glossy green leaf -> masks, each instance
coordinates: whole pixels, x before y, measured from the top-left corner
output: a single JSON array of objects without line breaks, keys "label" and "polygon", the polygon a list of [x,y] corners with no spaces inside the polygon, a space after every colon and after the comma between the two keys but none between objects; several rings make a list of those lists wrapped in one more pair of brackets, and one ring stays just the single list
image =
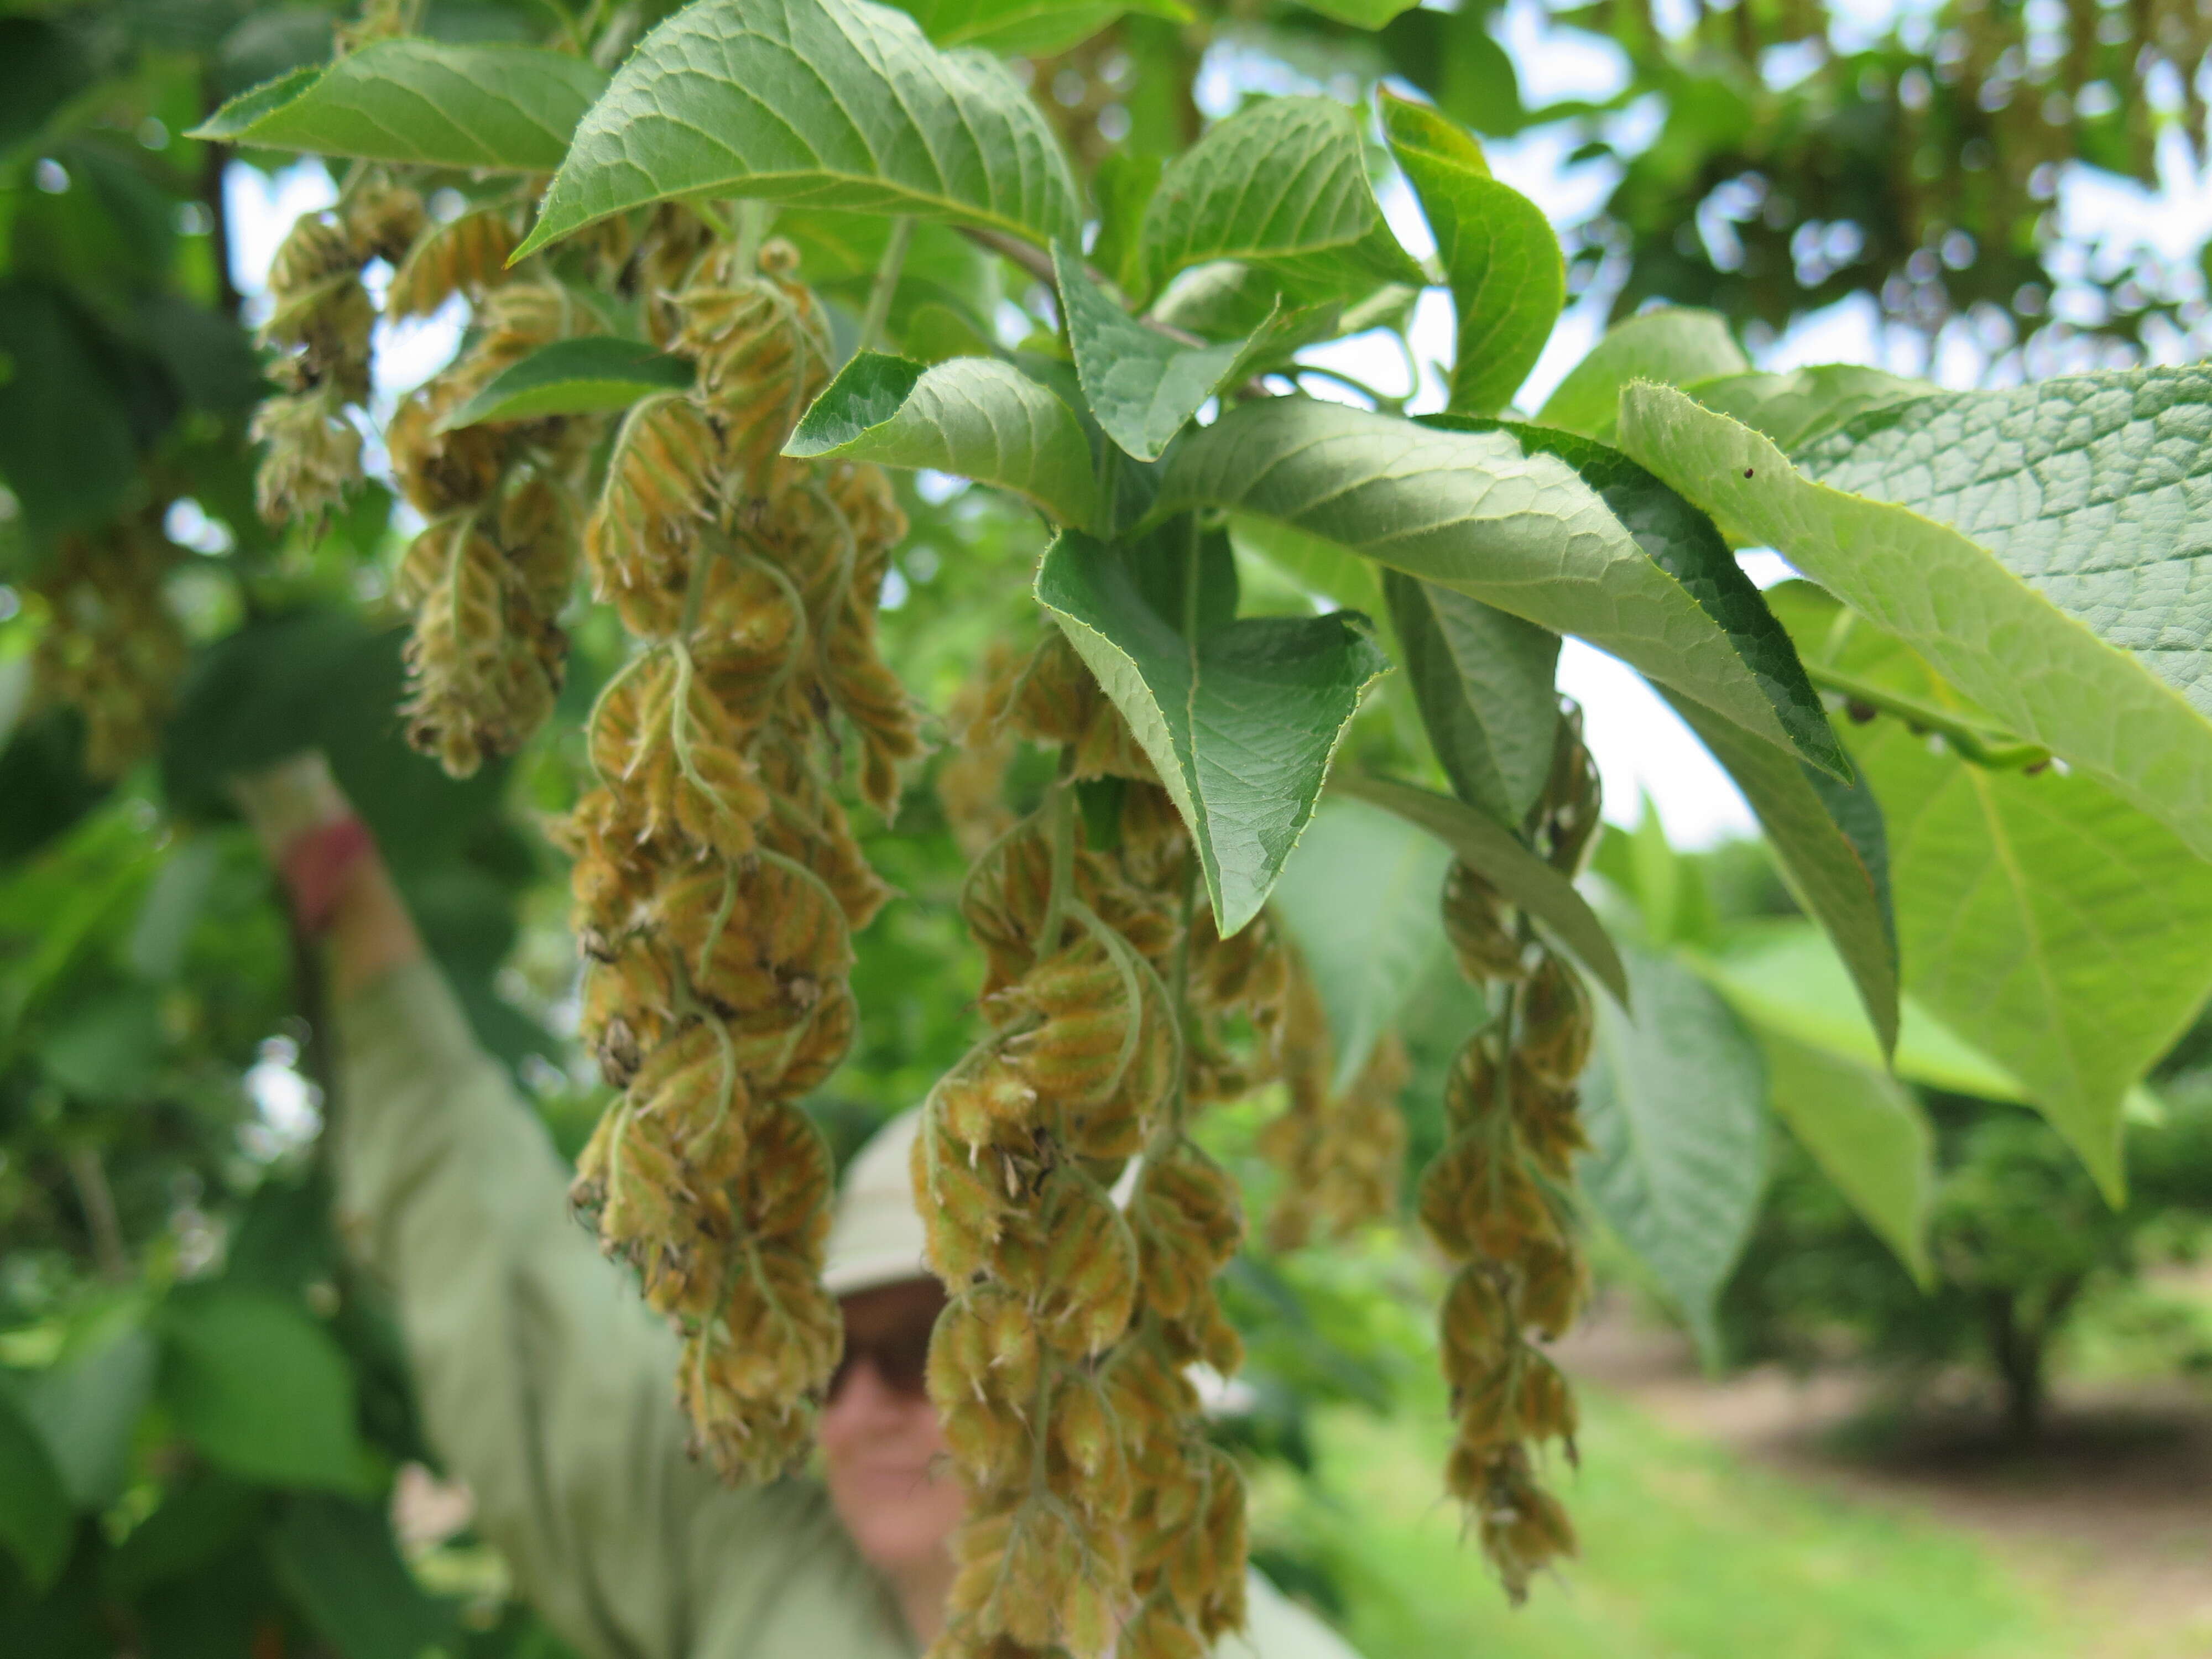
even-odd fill
[{"label": "glossy green leaf", "polygon": [[1128,548],[1066,532],[1046,551],[1035,590],[1130,724],[1192,832],[1219,927],[1224,935],[1241,928],[1261,908],[1315,809],[1331,757],[1367,685],[1389,666],[1361,618],[1346,612],[1316,617],[1261,617],[1235,621],[1190,637],[1147,594]]},{"label": "glossy green leaf", "polygon": [[1626,1000],[1632,989],[1610,934],[1570,880],[1528,850],[1515,835],[1483,813],[1450,798],[1398,781],[1348,771],[1332,781],[1335,791],[1386,809],[1428,831],[1541,925],[1617,997]]},{"label": "glossy green leaf", "polygon": [[1264,100],[1220,122],[1168,167],[1149,205],[1142,232],[1146,269],[1155,287],[1188,267],[1223,259],[1249,262],[1316,296],[1364,291],[1379,283],[1425,283],[1425,275],[1389,231],[1367,174],[1363,145],[1352,110],[1329,98],[1288,97]]},{"label": "glossy green leaf", "polygon": [[1506,407],[1540,356],[1565,300],[1565,267],[1557,238],[1541,209],[1492,176],[1479,144],[1436,110],[1384,93],[1380,102],[1393,151],[1421,202],[1453,299],[1456,324],[1448,407],[1456,412],[1490,416]]},{"label": "glossy green leaf", "polygon": [[1316,988],[1327,1017],[1335,1061],[1331,1087],[1340,1091],[1350,1085],[1447,945],[1441,927],[1440,895],[1452,855],[1433,836],[1387,811],[1352,799],[1330,799],[1320,805],[1273,890],[1271,912],[1286,926]]},{"label": "glossy green leaf", "polygon": [[521,252],[527,252],[611,214],[669,198],[707,194],[948,221],[993,228],[1041,246],[1079,236],[1077,187],[1049,125],[1006,65],[980,50],[939,51],[905,14],[862,0],[701,0],[671,16],[646,36],[580,126]]},{"label": "glossy green leaf", "polygon": [[975,46],[1009,56],[1052,56],[1088,40],[1126,14],[1134,12],[1184,23],[1191,20],[1189,9],[1170,0],[900,0],[900,9],[914,16],[932,41],[944,46]]},{"label": "glossy green leaf", "polygon": [[171,1299],[163,1310],[161,1397],[179,1431],[217,1468],[265,1485],[359,1493],[374,1484],[356,1423],[354,1381],[346,1358],[331,1337],[294,1302],[270,1295],[228,1290],[214,1290]]},{"label": "glossy green leaf", "polygon": [[1898,505],[1951,526],[1984,549],[2052,605],[2179,692],[2199,714],[2212,720],[2212,592],[2203,580],[2212,517],[2212,370],[2203,365],[2058,378],[2002,391],[1934,395],[1855,419],[1797,459],[1804,474],[1834,488]]},{"label": "glossy green leaf", "polygon": [[994,359],[955,358],[928,367],[871,351],[855,356],[801,418],[783,453],[799,458],[847,458],[908,468],[927,468],[976,479],[1022,495],[1061,524],[1086,527],[1095,522],[1099,505],[1090,446],[1074,413],[1054,393],[1012,365]]},{"label": "glossy green leaf", "polygon": [[1554,390],[1535,417],[1542,423],[1610,441],[1619,422],[1620,393],[1632,381],[1644,380],[1680,386],[1749,371],[1750,362],[1718,313],[1688,307],[1668,307],[1631,318],[1610,330]]},{"label": "glossy green leaf", "polygon": [[1924,1289],[1933,1285],[1934,1273],[1928,1249],[1928,1222],[1935,1184],[1933,1131],[1917,1097],[1883,1071],[1845,1060],[1769,1030],[1757,1033],[1765,1063],[1771,1105],[1857,1211]]},{"label": "glossy green leaf", "polygon": [[1477,132],[1502,137],[1519,131],[1528,122],[1514,62],[1488,27],[1498,11],[1488,7],[1470,5],[1449,12],[1422,6],[1401,13],[1382,33],[1380,42],[1390,67],[1432,99],[1443,112]]},{"label": "glossy green leaf", "polygon": [[1969,537],[1909,510],[1816,483],[1797,472],[1766,438],[1665,386],[1635,386],[1622,396],[1622,442],[1635,456],[1747,539],[1772,546],[1830,592],[1920,653],[1934,668],[2020,735],[2051,750],[2168,824],[2201,855],[2212,855],[2212,724],[2142,659],[2104,641],[2016,576]]},{"label": "glossy green leaf", "polygon": [[2212,867],[2164,825],[2079,773],[1993,771],[1936,750],[1897,720],[1885,719],[1855,731],[1852,746],[1887,818],[1905,987],[1961,1036],[2009,1071],[2111,1194],[2121,1191],[2120,1131],[2125,1093],[2189,1024],[2212,991]]},{"label": "glossy green leaf", "polygon": [[1725,1003],[1686,966],[1632,946],[1623,949],[1634,998],[1632,1018],[1607,1000],[1599,1001],[1595,1054],[1582,1084],[1581,1119],[1592,1146],[1577,1167],[1580,1182],[1594,1209],[1645,1266],[1685,1318],[1709,1360],[1718,1356],[1713,1306],[1755,1218],[1766,1175],[1765,1109],[1768,1085],[1759,1048]]},{"label": "glossy green leaf", "polygon": [[511,422],[621,410],[653,393],[690,389],[695,375],[689,360],[665,353],[644,343],[608,336],[590,336],[553,342],[539,348],[497,374],[476,394],[440,422],[438,430],[450,430],[488,422]]},{"label": "glossy green leaf", "polygon": [[1096,283],[1061,244],[1054,248],[1058,285],[1083,394],[1105,434],[1129,456],[1154,461],[1210,398],[1248,377],[1254,364],[1278,350],[1297,324],[1276,306],[1259,328],[1244,338],[1218,345],[1189,346],[1134,319]]},{"label": "glossy green leaf", "polygon": [[607,85],[605,75],[585,58],[533,47],[455,44],[415,39],[375,41],[319,70],[301,70],[231,100],[189,136],[231,144],[445,167],[543,173],[559,166],[578,123]]},{"label": "glossy green leaf", "polygon": [[450,1647],[457,1633],[454,1607],[428,1597],[401,1558],[385,1507],[321,1494],[292,1496],[283,1504],[268,1534],[269,1559],[276,1577],[315,1632],[343,1659],[420,1659],[425,1650]]},{"label": "glossy green leaf", "polygon": [[1392,570],[1382,578],[1402,659],[1431,745],[1459,797],[1507,825],[1520,824],[1542,789],[1553,761],[1559,708],[1555,682],[1559,646],[1558,635],[1455,591]]},{"label": "glossy green leaf", "polygon": [[69,1556],[76,1519],[61,1474],[38,1427],[26,1414],[10,1387],[0,1386],[0,1540],[34,1588],[42,1591],[52,1583]]},{"label": "glossy green leaf", "polygon": [[1747,727],[1827,769],[1848,768],[1789,641],[1711,525],[1656,480],[1612,451],[1564,434],[1484,423],[1481,430],[1445,430],[1309,398],[1280,398],[1246,403],[1182,439],[1164,460],[1156,515],[1211,506],[1284,523],[1559,632],[1579,635]]},{"label": "glossy green leaf", "polygon": [[1861,415],[1934,393],[1934,386],[1859,365],[1840,364],[1812,367],[1780,373],[1749,373],[1693,383],[1686,387],[1698,402],[1768,435],[1784,452],[1791,453]]},{"label": "glossy green leaf", "polygon": [[1835,941],[1885,1054],[1895,1047],[1898,1036],[1899,964],[1885,828],[1879,802],[1863,781],[1849,787],[1741,732],[1686,699],[1669,697],[1672,704],[1744,793],[1795,895]]}]

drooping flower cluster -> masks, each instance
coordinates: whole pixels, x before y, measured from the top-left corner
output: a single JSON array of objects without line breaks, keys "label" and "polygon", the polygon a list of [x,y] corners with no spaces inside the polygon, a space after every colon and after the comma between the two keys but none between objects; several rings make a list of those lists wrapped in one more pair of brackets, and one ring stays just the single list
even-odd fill
[{"label": "drooping flower cluster", "polygon": [[[1568,1189],[1575,1156],[1583,1146],[1575,1085],[1589,1057],[1594,1034],[1592,1003],[1574,967],[1535,938],[1528,921],[1478,872],[1455,862],[1443,888],[1443,924],[1463,973],[1486,985],[1493,1017],[1455,1056],[1445,1089],[1449,1139],[1419,1185],[1419,1214],[1429,1236],[1457,1264],[1441,1315],[1443,1359],[1458,1423],[1445,1483],[1468,1508],[1483,1548],[1516,1601],[1535,1571],[1575,1548],[1573,1529],[1560,1503],[1537,1481],[1533,1451],[1556,1438],[1572,1454],[1577,1410],[1565,1376],[1536,1342],[1564,1334],[1586,1298],[1587,1273],[1576,1238]],[[1569,876],[1577,871],[1600,821],[1597,772],[1582,740],[1579,711],[1569,706],[1561,716],[1551,775],[1525,830],[1534,851]]]},{"label": "drooping flower cluster", "polygon": [[1324,1010],[1308,975],[1294,963],[1279,1046],[1287,1107],[1259,1136],[1258,1149],[1285,1176],[1283,1188],[1267,1219],[1267,1242],[1278,1251],[1299,1248],[1317,1235],[1332,1239],[1395,1213],[1399,1200],[1399,1178],[1406,1154],[1407,1127],[1396,1102],[1412,1072],[1405,1046],[1394,1030],[1382,1033],[1358,1068],[1340,1089],[1335,1085],[1336,1058]]},{"label": "drooping flower cluster", "polygon": [[596,1215],[603,1244],[636,1264],[649,1304],[677,1322],[685,1338],[678,1389],[700,1446],[727,1476],[758,1480],[785,1471],[809,1446],[812,1411],[842,1348],[838,1310],[818,1284],[833,1176],[826,1144],[796,1102],[836,1067],[854,1030],[850,938],[887,896],[861,855],[833,786],[842,718],[861,739],[866,795],[887,814],[896,800],[896,763],[918,747],[910,708],[874,649],[874,607],[889,552],[905,528],[884,479],[873,468],[796,464],[775,453],[827,372],[828,334],[814,296],[793,280],[790,249],[773,241],[751,262],[723,247],[669,301],[682,321],[671,343],[697,362],[697,389],[635,404],[620,428],[582,544],[599,597],[612,602],[641,647],[600,696],[586,733],[596,782],[567,820],[579,939],[588,957],[583,1029],[610,1080],[624,1090],[580,1159],[575,1198]]},{"label": "drooping flower cluster", "polygon": [[153,750],[189,653],[183,631],[164,598],[163,580],[180,554],[163,532],[161,507],[153,507],[59,540],[53,559],[26,583],[47,607],[31,668],[40,696],[75,707],[85,720],[85,765],[94,777],[114,778]]},{"label": "drooping flower cluster", "polygon": [[[968,738],[985,772],[1002,762],[1009,733],[1060,750],[1061,773],[1038,812],[1005,832],[975,864],[963,908],[989,965],[982,1002],[994,1030],[933,1091],[915,1154],[915,1183],[930,1229],[931,1261],[953,1295],[933,1345],[929,1382],[972,1499],[942,1654],[1114,1653],[1134,1659],[1201,1653],[1243,1617],[1244,1493],[1234,1462],[1207,1442],[1190,1365],[1233,1371],[1241,1350],[1212,1286],[1243,1231],[1234,1184],[1187,1135],[1194,1109],[1249,1085],[1249,1073],[1231,1064],[1218,1028],[1235,1016],[1272,1035],[1283,981],[1281,957],[1261,927],[1222,942],[1192,896],[1195,864],[1188,836],[1141,750],[1080,659],[1055,633],[1018,667],[1003,667],[976,704]],[[1090,811],[1075,811],[1077,788],[1095,790]],[[980,779],[961,780],[973,812]]]}]

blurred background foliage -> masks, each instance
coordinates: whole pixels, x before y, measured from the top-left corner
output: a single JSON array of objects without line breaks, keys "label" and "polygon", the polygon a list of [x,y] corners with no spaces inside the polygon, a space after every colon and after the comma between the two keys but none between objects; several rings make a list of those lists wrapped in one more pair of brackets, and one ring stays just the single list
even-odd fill
[{"label": "blurred background foliage", "polygon": [[[455,785],[400,741],[392,499],[374,487],[319,538],[269,531],[252,512],[246,419],[262,391],[232,182],[281,163],[180,137],[222,98],[330,52],[337,13],[227,0],[8,1],[0,12],[0,1630],[27,1655],[555,1654],[464,1521],[396,1533],[395,1480],[438,1462],[417,1431],[387,1309],[349,1273],[327,1226],[319,1127],[331,1113],[318,980],[223,793],[229,772],[317,744],[363,809],[477,1026],[572,1153],[599,1109],[599,1083],[576,1056],[563,870],[538,828],[577,787],[579,720],[621,641],[581,616],[562,717],[517,762]],[[2067,204],[2202,177],[2206,15],[2180,0],[1960,0],[1879,13],[1793,0],[1399,7],[1382,0],[1199,0],[1185,20],[1135,14],[1029,64],[1034,87],[1085,168],[1109,236],[1142,170],[1248,94],[1318,86],[1349,98],[1400,76],[1581,202],[1561,225],[1585,327],[1658,299],[1720,309],[1758,352],[1842,307],[1899,369],[1958,362],[1984,380],[2197,353],[2206,313],[2201,247],[2073,224]],[[1725,1283],[1677,1282],[1614,1253],[1623,1291],[1691,1316],[1713,1362],[1893,1360],[1905,1382],[1963,1364],[1997,1384],[2013,1433],[2034,1433],[2053,1356],[2092,1350],[2155,1369],[2212,1364],[2212,1328],[2149,1271],[2191,1257],[2212,1203],[2212,1033],[2192,1032],[2154,1075],[2130,1125],[2130,1196],[2112,1209],[2011,1085],[1929,1018],[1904,1083],[1877,1077],[1858,1031],[1814,1016],[1847,997],[1759,846],[1677,854],[1647,811],[1639,830],[1608,834],[1599,878],[1650,981],[1679,1000],[1700,1054],[1746,1054],[1759,1086],[1712,1103],[1768,1150],[1771,1178],[1743,1195],[1752,1241]],[[1339,1250],[1243,1255],[1228,1287],[1252,1358],[1223,1432],[1250,1454],[1261,1491],[1259,1559],[1381,1656],[1479,1641],[1495,1652],[1643,1652],[1587,1604],[1507,1624],[1471,1563],[1390,1529],[1431,1499],[1432,1267],[1388,1227]],[[1911,1646],[1802,1577],[1785,1545],[1814,1521],[1792,1496],[1741,1486],[1725,1505],[1678,1502],[1705,1454],[1652,1439],[1602,1401],[1589,1427],[1591,1535],[1645,1541],[1615,1558],[1655,1652],[1793,1651],[1969,1653],[2025,1617],[2009,1591],[1923,1534],[1868,1524],[1831,1544],[1918,1610]],[[921,1093],[969,1041],[977,967],[951,902],[966,860],[935,802],[936,758],[866,850],[902,894],[860,941],[860,1042],[814,1104],[842,1152]],[[1433,937],[1437,870],[1364,808],[1334,805],[1319,821],[1281,901],[1318,961],[1342,871],[1389,873],[1350,951],[1322,965],[1333,1025],[1406,1040],[1411,1163],[1436,1149],[1442,1067],[1480,1012]],[[994,644],[1036,623],[1025,595],[1035,528],[982,496],[922,480],[884,617],[887,655],[939,717]],[[908,339],[1034,327],[1036,301],[953,241],[902,301]],[[1733,1626],[1681,1602],[1683,1564],[1651,1539],[1724,1535],[1747,1592]],[[545,39],[546,6],[434,0],[422,27],[449,40]],[[1799,1142],[1778,1079],[1860,1103],[1858,1142]],[[170,705],[105,696],[111,653],[191,664]],[[41,675],[82,688],[74,707],[34,699],[31,672],[65,608],[98,648]],[[855,315],[874,254],[801,238],[808,270]],[[161,602],[131,610],[77,579],[89,550],[136,558]],[[1264,1209],[1263,1095],[1212,1132]],[[1404,750],[1401,693],[1385,688],[1353,739],[1370,754]],[[1539,97],[1559,54],[1598,65],[1588,95]],[[1249,601],[1304,605],[1300,584],[1248,560]],[[666,7],[630,4],[617,36],[634,40]]]}]

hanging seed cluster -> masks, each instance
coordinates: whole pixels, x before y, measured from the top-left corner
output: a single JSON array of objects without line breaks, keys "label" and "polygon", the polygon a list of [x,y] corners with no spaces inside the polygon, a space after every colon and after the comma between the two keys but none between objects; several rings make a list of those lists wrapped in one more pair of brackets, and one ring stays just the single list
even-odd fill
[{"label": "hanging seed cluster", "polygon": [[449,426],[452,417],[501,373],[548,344],[599,330],[599,318],[561,284],[548,280],[499,283],[449,254],[454,230],[481,214],[432,230],[401,267],[389,301],[434,310],[448,293],[467,289],[477,301],[471,340],[456,359],[400,405],[386,432],[394,477],[404,498],[428,521],[403,557],[393,592],[414,623],[406,651],[410,688],[404,709],[409,739],[455,776],[471,775],[487,759],[515,750],[551,713],[565,668],[568,639],[556,619],[574,586],[584,473],[600,422],[593,417],[561,416]]},{"label": "hanging seed cluster", "polygon": [[362,439],[347,410],[367,404],[371,387],[374,306],[362,279],[364,267],[380,259],[398,267],[425,228],[424,208],[416,191],[379,174],[360,183],[336,209],[302,214],[277,248],[268,278],[270,313],[258,332],[258,343],[276,351],[268,371],[280,389],[257,410],[248,435],[266,445],[257,476],[257,505],[270,524],[320,520],[362,477]]},{"label": "hanging seed cluster", "polygon": [[25,585],[45,605],[46,615],[33,657],[32,678],[41,696],[76,707],[85,719],[85,766],[94,777],[113,778],[152,751],[189,653],[185,635],[163,597],[163,580],[179,556],[162,529],[167,502],[86,533],[64,537],[52,562]]},{"label": "hanging seed cluster", "polygon": [[[588,957],[583,1028],[608,1079],[623,1091],[580,1158],[574,1199],[594,1215],[604,1246],[636,1265],[648,1304],[674,1321],[684,1337],[678,1388],[699,1448],[732,1479],[782,1474],[810,1447],[812,1411],[842,1346],[838,1310],[818,1284],[833,1181],[827,1145],[796,1103],[836,1067],[854,1031],[850,938],[887,896],[859,850],[834,787],[844,720],[861,741],[864,793],[886,816],[896,801],[896,763],[918,747],[909,705],[875,652],[874,609],[890,550],[906,527],[883,476],[871,467],[801,465],[775,453],[827,373],[829,336],[817,300],[795,281],[789,247],[772,241],[754,259],[718,246],[665,300],[672,346],[696,360],[696,391],[641,402],[621,426],[582,544],[598,595],[616,606],[640,647],[598,700],[586,734],[596,782],[568,820],[578,937]],[[646,267],[666,254],[665,215],[639,251]]]},{"label": "hanging seed cluster", "polygon": [[[1585,1145],[1577,1115],[1576,1081],[1588,1060],[1594,1035],[1591,1001],[1575,969],[1535,938],[1527,920],[1479,872],[1458,862],[1448,872],[1443,902],[1444,927],[1463,973],[1485,984],[1493,1017],[1455,1057],[1446,1086],[1447,1143],[1420,1182],[1419,1214],[1429,1236],[1455,1262],[1441,1319],[1443,1359],[1458,1425],[1447,1467],[1447,1488],[1467,1506],[1485,1552],[1516,1601],[1534,1571],[1576,1547],[1572,1528],[1560,1503],[1538,1483],[1533,1454],[1545,1441],[1559,1440],[1572,1458],[1577,1410],[1565,1376],[1536,1342],[1564,1334],[1583,1304],[1588,1283],[1567,1195],[1573,1158]],[[1579,710],[1568,704],[1560,720],[1552,772],[1524,831],[1534,849],[1565,874],[1578,870],[1600,821],[1596,769],[1582,741]]]},{"label": "hanging seed cluster", "polygon": [[1395,1213],[1407,1131],[1396,1102],[1411,1074],[1410,1060],[1396,1032],[1383,1032],[1350,1081],[1340,1091],[1334,1087],[1336,1060],[1323,1008],[1310,977],[1292,953],[1285,1017],[1279,1042],[1281,1075],[1289,1098],[1285,1111],[1261,1133],[1256,1148],[1284,1176],[1283,1189],[1267,1219],[1269,1247],[1280,1251],[1300,1248],[1316,1237],[1336,1238]]},{"label": "hanging seed cluster", "polygon": [[[1236,1019],[1271,1036],[1280,1013],[1282,957],[1263,927],[1223,942],[1191,902],[1194,853],[1165,791],[1090,672],[1056,633],[1018,667],[1004,664],[969,707],[972,771],[960,788],[972,811],[1015,735],[1060,750],[1061,775],[1039,812],[1010,828],[977,860],[963,908],[989,965],[982,1001],[993,1030],[932,1092],[914,1156],[932,1263],[952,1294],[933,1341],[928,1380],[972,1504],[956,1550],[961,1565],[939,1655],[1012,1656],[1051,1650],[1146,1659],[1200,1654],[1243,1619],[1245,1500],[1234,1462],[1208,1443],[1188,1367],[1200,1360],[1226,1376],[1242,1356],[1212,1286],[1243,1231],[1233,1183],[1188,1137],[1191,1113],[1249,1082],[1226,1058],[1222,1027]],[[1108,843],[1093,846],[1071,791],[1102,781],[1116,806]]]}]

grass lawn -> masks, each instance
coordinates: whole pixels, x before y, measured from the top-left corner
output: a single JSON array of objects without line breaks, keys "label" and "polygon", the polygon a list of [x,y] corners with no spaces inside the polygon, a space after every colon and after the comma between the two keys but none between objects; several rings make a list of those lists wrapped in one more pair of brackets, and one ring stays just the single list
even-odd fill
[{"label": "grass lawn", "polygon": [[1744,1466],[1723,1452],[1663,1429],[1629,1404],[1585,1386],[1582,1472],[1559,1470],[1559,1484],[1582,1534],[1583,1555],[1560,1578],[1539,1583],[1523,1609],[1510,1609],[1472,1545],[1462,1547],[1457,1513],[1436,1495],[1445,1442],[1439,1401],[1415,1401],[1395,1421],[1340,1413],[1319,1425],[1320,1490],[1285,1480],[1255,1492],[1255,1543],[1281,1542],[1326,1566],[1345,1596],[1341,1626],[1367,1659],[2054,1659],[2081,1650],[2064,1613],[1972,1541],[1937,1524],[1898,1518]]}]

